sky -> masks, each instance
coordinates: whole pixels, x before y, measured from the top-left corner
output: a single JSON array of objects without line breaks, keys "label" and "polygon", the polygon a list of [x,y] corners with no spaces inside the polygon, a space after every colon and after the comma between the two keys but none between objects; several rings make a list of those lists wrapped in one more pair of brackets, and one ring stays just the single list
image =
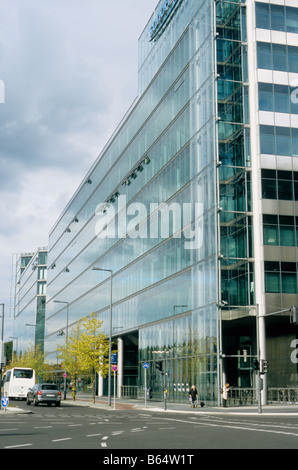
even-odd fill
[{"label": "sky", "polygon": [[5,318],[4,341],[13,335],[10,303],[13,254],[33,251],[48,244],[48,234],[61,213],[113,132],[137,95],[138,39],[159,1],[156,0],[1,0],[0,7],[0,303],[5,303]]}]

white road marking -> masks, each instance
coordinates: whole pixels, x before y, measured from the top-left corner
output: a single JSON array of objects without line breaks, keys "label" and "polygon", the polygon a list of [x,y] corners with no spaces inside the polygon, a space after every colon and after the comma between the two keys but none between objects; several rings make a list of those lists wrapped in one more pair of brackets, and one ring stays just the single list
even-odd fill
[{"label": "white road marking", "polygon": [[54,427],[52,426],[35,426],[34,429],[48,429]]},{"label": "white road marking", "polygon": [[[256,426],[256,424],[255,423],[249,424],[247,424],[248,427],[240,426],[230,425],[219,423],[218,424],[212,423],[198,423],[203,426],[216,427],[236,429],[243,430],[243,431],[260,432],[275,434],[287,435],[291,435],[295,437],[298,437],[298,433],[293,433],[282,431],[278,431],[267,429],[259,429],[254,427],[249,427],[251,426]],[[189,421],[176,419],[164,418],[165,420],[178,422],[189,423]]]},{"label": "white road marking", "polygon": [[34,444],[21,444],[17,445],[3,447],[7,449],[12,448],[23,447],[27,446],[31,446]]},{"label": "white road marking", "polygon": [[64,438],[60,439],[52,440],[52,442],[58,442],[63,441],[72,440],[72,438]]},{"label": "white road marking", "polygon": [[0,429],[0,432],[13,431],[18,430],[18,428],[11,428],[7,429]]}]

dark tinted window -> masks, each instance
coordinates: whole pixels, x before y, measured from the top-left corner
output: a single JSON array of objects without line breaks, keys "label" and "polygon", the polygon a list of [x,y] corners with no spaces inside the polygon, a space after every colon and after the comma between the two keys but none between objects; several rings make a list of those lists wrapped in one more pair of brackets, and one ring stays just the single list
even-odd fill
[{"label": "dark tinted window", "polygon": [[52,384],[45,384],[41,386],[41,389],[44,390],[56,390],[58,389],[56,385]]}]

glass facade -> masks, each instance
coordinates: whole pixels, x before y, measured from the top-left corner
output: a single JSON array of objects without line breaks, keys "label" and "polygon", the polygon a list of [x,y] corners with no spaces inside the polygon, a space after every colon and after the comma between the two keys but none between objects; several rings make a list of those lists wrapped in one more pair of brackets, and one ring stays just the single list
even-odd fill
[{"label": "glass facade", "polygon": [[[92,265],[113,270],[113,329],[124,338],[132,331],[137,338],[138,348],[129,370],[135,370],[135,377],[124,372],[124,384],[136,382],[141,392],[144,386],[143,360],[149,363],[149,384],[156,398],[163,395],[164,377],[156,368],[157,362],[162,361],[167,373],[169,398],[185,400],[185,391],[195,380],[205,398],[215,402],[217,398],[217,262],[217,209],[216,160],[215,56],[209,54],[214,48],[214,17],[213,4],[209,1],[184,1],[179,3],[170,22],[157,40],[148,42],[150,21],[140,39],[139,88],[140,98],[124,119],[51,232],[49,243],[49,276],[47,287],[46,349],[49,360],[56,362],[57,332],[65,326],[66,306],[58,308],[54,300],[69,301],[69,322],[72,326],[78,319],[95,311],[107,326],[110,312],[110,281],[106,275],[92,270]],[[113,214],[106,224],[102,222],[105,212]],[[167,214],[158,209],[163,204],[168,210]]]},{"label": "glass facade", "polygon": [[19,254],[14,256],[13,274],[13,282],[14,296],[13,300],[14,322],[13,331],[14,347],[13,351],[19,355],[25,352],[29,345],[39,346],[42,353],[44,350],[45,325],[46,291],[47,269],[47,248],[43,247],[38,249],[35,253],[29,253]]},{"label": "glass facade", "polygon": [[[219,403],[221,385],[226,379],[235,387],[256,388],[252,365],[257,350],[255,319],[248,314],[256,302],[256,289],[263,291],[266,301],[287,304],[297,292],[297,262],[283,252],[268,252],[273,247],[295,250],[297,245],[296,215],[289,206],[282,209],[271,206],[280,199],[286,204],[295,204],[298,167],[282,168],[282,158],[294,160],[298,153],[298,125],[263,122],[263,113],[297,115],[292,84],[263,78],[259,83],[253,82],[249,58],[253,50],[257,71],[297,72],[297,47],[290,42],[282,44],[249,40],[249,9],[244,0],[185,0],[176,2],[166,21],[156,24],[156,14],[167,9],[167,2],[161,0],[139,39],[139,96],[119,125],[69,203],[50,232],[45,333],[45,349],[49,363],[57,364],[56,347],[65,340],[57,334],[66,326],[67,310],[70,329],[81,318],[95,312],[104,323],[105,332],[109,334],[111,279],[106,272],[94,271],[93,267],[112,271],[113,337],[115,343],[121,340],[124,346],[122,386],[135,386],[142,397],[144,393],[145,379],[144,362],[148,362],[147,383],[154,398],[162,399],[166,387],[169,400],[186,401],[188,388],[194,383],[199,388],[201,399],[209,403]],[[255,2],[257,28],[294,33],[296,8]],[[260,209],[256,207],[256,198],[253,194],[253,135],[251,102],[255,94],[260,117],[257,132]],[[255,286],[256,265],[263,262],[263,286]],[[45,272],[40,268],[39,294],[44,295]],[[255,226],[263,221],[262,240],[255,238]],[[290,384],[295,382],[290,364],[283,376],[291,375]],[[271,379],[274,384],[279,381],[275,372]],[[271,338],[277,336],[268,324]],[[261,261],[254,255],[262,251]],[[282,19],[277,17],[277,10],[282,11]],[[154,39],[149,37],[154,26]]]}]

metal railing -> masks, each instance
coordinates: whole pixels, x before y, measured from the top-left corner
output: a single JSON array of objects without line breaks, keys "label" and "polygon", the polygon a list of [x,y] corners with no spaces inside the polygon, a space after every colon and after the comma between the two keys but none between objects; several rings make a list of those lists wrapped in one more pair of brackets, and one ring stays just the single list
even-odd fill
[{"label": "metal railing", "polygon": [[[255,388],[243,388],[231,387],[228,398],[228,406],[248,406],[255,405],[259,402],[257,396],[258,390]],[[285,405],[296,404],[298,405],[298,388],[278,387],[274,388],[268,388],[267,397],[267,404],[281,404]],[[125,398],[138,399],[138,386],[129,386],[125,385],[121,387],[121,397]]]},{"label": "metal railing", "polygon": [[228,398],[228,404],[231,406],[239,406],[252,405],[257,403],[257,389],[253,388],[239,388],[231,387]]},{"label": "metal railing", "polygon": [[122,385],[121,388],[121,398],[133,398],[131,399],[137,398],[138,394],[138,386],[132,386]]},{"label": "metal railing", "polygon": [[298,388],[293,388],[285,387],[283,388],[269,388],[267,397],[268,399],[268,403],[275,404],[298,404]]},{"label": "metal railing", "polygon": [[[282,405],[298,404],[298,388],[280,387],[273,388],[268,388],[267,395],[267,403],[270,404],[284,404]],[[257,388],[239,388],[231,387],[229,394],[228,401],[229,406],[244,406],[255,405],[257,402]]]}]

